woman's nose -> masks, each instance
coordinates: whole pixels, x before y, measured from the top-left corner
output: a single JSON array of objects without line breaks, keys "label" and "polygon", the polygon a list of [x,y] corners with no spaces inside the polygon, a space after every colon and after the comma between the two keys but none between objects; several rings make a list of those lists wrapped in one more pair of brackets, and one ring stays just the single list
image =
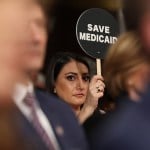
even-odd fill
[{"label": "woman's nose", "polygon": [[85,88],[85,84],[83,80],[81,79],[79,79],[77,83],[77,88],[81,90]]}]

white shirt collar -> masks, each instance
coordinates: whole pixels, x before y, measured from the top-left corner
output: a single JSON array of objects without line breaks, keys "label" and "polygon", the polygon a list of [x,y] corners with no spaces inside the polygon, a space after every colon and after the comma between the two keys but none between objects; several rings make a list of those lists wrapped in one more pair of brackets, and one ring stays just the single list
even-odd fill
[{"label": "white shirt collar", "polygon": [[[22,84],[17,84],[15,90],[13,97],[15,103],[20,110],[29,121],[32,122],[32,120],[31,109],[25,105],[24,105],[23,101],[25,97],[27,92],[34,92],[33,84],[31,83],[30,83],[26,86]],[[47,118],[38,104],[37,102],[36,104],[36,112],[38,116],[40,122],[43,127],[48,134],[48,135],[51,139],[52,140],[53,140],[54,145],[56,149],[56,150],[60,150],[59,145],[56,138],[50,123]]]},{"label": "white shirt collar", "polygon": [[30,83],[27,84],[29,85],[24,85],[19,83],[17,84],[16,84],[13,96],[14,101],[18,103],[21,103],[22,101],[25,97],[27,92],[33,92],[33,85],[30,81]]}]

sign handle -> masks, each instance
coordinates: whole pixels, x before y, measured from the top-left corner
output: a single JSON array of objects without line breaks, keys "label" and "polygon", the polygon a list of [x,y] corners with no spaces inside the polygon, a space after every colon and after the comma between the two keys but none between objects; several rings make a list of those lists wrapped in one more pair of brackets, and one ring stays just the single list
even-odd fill
[{"label": "sign handle", "polygon": [[97,58],[96,60],[97,72],[98,75],[101,75],[101,59]]}]

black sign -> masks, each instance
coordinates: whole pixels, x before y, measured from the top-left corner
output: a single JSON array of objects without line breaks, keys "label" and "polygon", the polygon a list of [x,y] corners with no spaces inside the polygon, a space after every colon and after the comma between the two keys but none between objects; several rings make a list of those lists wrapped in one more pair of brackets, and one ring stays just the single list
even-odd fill
[{"label": "black sign", "polygon": [[111,14],[104,10],[99,8],[93,8],[85,11],[81,14],[77,22],[76,29],[76,33],[77,39],[82,49],[83,50],[89,55],[95,58],[104,58],[105,55],[109,45],[112,44],[113,44],[117,41],[117,37],[119,33],[119,27],[117,22],[113,16]]}]

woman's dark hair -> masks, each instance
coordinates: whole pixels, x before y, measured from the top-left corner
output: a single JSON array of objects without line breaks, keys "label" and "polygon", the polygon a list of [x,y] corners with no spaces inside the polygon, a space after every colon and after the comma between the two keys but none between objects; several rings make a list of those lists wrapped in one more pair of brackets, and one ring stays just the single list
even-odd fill
[{"label": "woman's dark hair", "polygon": [[83,63],[88,69],[89,75],[90,73],[90,67],[85,57],[84,56],[80,56],[72,52],[57,52],[56,54],[51,57],[47,70],[46,75],[46,88],[50,93],[54,93],[54,87],[55,81],[56,81],[59,74],[63,67],[71,61],[74,60],[78,62]]}]

